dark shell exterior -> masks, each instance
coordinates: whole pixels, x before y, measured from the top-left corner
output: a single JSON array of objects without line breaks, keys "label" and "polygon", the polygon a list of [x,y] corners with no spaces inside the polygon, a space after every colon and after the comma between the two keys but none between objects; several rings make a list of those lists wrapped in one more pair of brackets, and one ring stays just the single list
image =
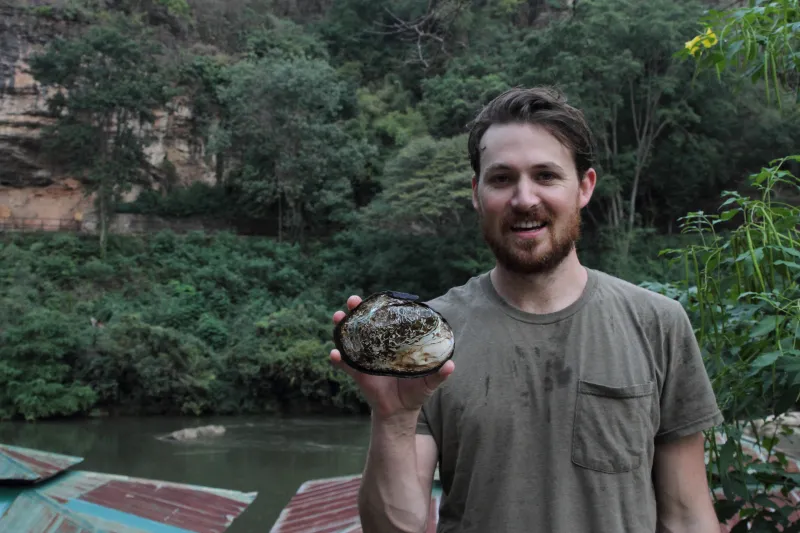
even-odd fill
[{"label": "dark shell exterior", "polygon": [[366,298],[341,321],[334,330],[334,342],[345,363],[358,371],[369,374],[402,377],[417,377],[435,373],[453,356],[455,344],[455,337],[452,329],[442,315],[424,303],[416,301],[417,296],[391,291],[386,291],[373,294]]}]

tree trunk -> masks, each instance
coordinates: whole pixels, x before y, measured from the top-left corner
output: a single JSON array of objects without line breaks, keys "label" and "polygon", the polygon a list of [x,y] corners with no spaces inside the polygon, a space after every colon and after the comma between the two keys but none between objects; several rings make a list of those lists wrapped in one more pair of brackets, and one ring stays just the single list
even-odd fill
[{"label": "tree trunk", "polygon": [[108,208],[106,198],[106,192],[105,187],[101,186],[100,188],[99,205],[99,219],[100,229],[99,227],[101,256],[104,260],[106,256],[107,228],[107,210]]},{"label": "tree trunk", "polygon": [[635,226],[636,207],[636,203],[641,173],[642,174],[643,160],[637,157],[637,163],[632,186],[629,204],[629,210],[628,231],[632,232]]}]

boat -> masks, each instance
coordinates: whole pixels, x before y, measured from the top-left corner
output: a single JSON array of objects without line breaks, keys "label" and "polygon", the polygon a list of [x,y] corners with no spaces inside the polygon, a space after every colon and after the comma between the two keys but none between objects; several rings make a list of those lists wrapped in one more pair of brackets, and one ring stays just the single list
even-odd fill
[{"label": "boat", "polygon": [[84,458],[33,449],[0,444],[0,532],[20,533],[224,533],[244,510],[256,499],[257,494],[156,480],[136,478],[74,469]]},{"label": "boat", "polygon": [[[269,533],[362,533],[357,506],[357,495],[361,480],[361,474],[311,480],[303,483],[281,512]],[[430,509],[426,533],[435,533],[438,520],[438,512],[442,491],[441,482],[436,474],[433,484]]]}]

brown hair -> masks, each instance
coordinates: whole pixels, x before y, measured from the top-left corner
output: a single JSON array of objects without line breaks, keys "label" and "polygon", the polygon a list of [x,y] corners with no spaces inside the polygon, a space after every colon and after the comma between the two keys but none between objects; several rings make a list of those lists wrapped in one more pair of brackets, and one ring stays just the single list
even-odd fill
[{"label": "brown hair", "polygon": [[565,95],[556,89],[549,87],[535,87],[533,88],[513,88],[499,95],[486,105],[471,123],[469,128],[468,149],[471,166],[476,176],[480,176],[480,142],[487,129],[494,124],[525,123],[543,126],[573,153],[573,159],[580,179],[594,163],[594,136],[582,112],[567,104]]}]

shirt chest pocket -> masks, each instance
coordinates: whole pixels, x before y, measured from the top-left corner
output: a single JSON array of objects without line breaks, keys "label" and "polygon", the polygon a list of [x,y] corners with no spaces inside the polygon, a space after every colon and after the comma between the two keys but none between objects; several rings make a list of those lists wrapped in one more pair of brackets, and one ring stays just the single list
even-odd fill
[{"label": "shirt chest pocket", "polygon": [[578,466],[606,473],[623,473],[639,468],[652,446],[654,424],[652,419],[655,385],[653,381],[617,387],[581,380],[578,384],[578,391],[575,409],[572,443],[572,462]]}]

